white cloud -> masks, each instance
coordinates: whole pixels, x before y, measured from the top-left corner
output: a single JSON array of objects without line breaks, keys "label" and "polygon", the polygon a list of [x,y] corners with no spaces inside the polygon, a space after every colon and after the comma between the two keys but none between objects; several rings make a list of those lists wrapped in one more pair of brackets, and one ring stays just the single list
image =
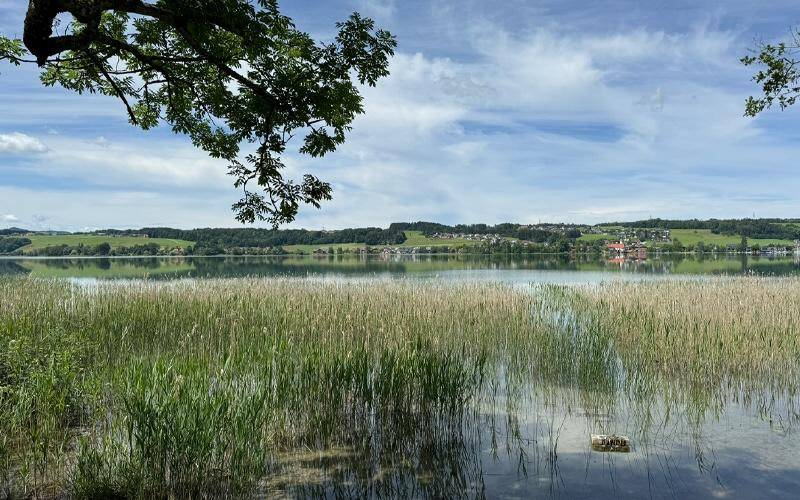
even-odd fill
[{"label": "white cloud", "polygon": [[[554,220],[594,222],[655,216],[691,217],[764,215],[787,216],[799,211],[800,173],[795,169],[797,146],[780,136],[792,127],[770,129],[770,120],[795,118],[798,110],[751,120],[741,117],[750,74],[736,62],[753,37],[703,24],[680,32],[617,21],[584,31],[564,22],[535,24],[537,16],[517,16],[515,29],[493,24],[503,16],[478,16],[458,2],[439,2],[430,9],[454,6],[447,25],[402,26],[398,33],[454,38],[459,48],[448,53],[429,40],[403,40],[391,64],[391,76],[363,92],[366,114],[357,119],[347,142],[335,153],[319,160],[297,155],[292,143],[285,159],[292,177],[308,171],[334,184],[334,199],[319,211],[306,207],[295,226],[332,228],[424,219],[446,222],[486,222]],[[0,171],[0,196],[20,204],[19,215],[41,210],[53,227],[166,224],[184,226],[235,225],[229,206],[237,197],[223,163],[194,149],[187,138],[157,132],[143,133],[127,126],[117,102],[89,96],[59,96],[37,104],[21,90],[1,97],[7,102],[24,99],[0,119],[0,126],[31,122],[53,124],[61,134],[46,139],[51,150],[19,167],[37,178],[53,178],[51,191],[18,187]],[[365,14],[399,23],[408,15],[403,3],[353,0]],[[104,191],[109,197],[86,208],[81,190],[54,189],[63,179]],[[93,126],[74,127],[87,117],[95,119]],[[56,101],[60,117],[52,120]],[[92,141],[101,133],[110,140]]]},{"label": "white cloud", "polygon": [[88,141],[63,135],[53,137],[49,141],[52,148],[41,156],[39,161],[27,163],[24,167],[33,176],[82,180],[88,186],[96,185],[117,189],[128,189],[132,186],[146,190],[201,189],[223,190],[231,189],[232,181],[226,174],[226,165],[224,161],[211,159],[204,152],[193,147],[187,138],[181,136],[177,141],[171,138],[167,140],[153,138],[146,133],[136,137],[129,137],[124,141],[110,141],[102,136]]},{"label": "white cloud", "polygon": [[0,221],[7,223],[11,223],[20,221],[18,217],[12,214],[0,214]]},{"label": "white cloud", "polygon": [[370,17],[379,22],[386,22],[392,17],[396,9],[396,0],[357,0],[356,3],[357,10],[366,16]]},{"label": "white cloud", "polygon": [[[308,211],[302,216],[301,225],[334,227],[365,223],[383,225],[394,220],[422,219],[467,222],[537,221],[551,219],[593,222],[641,218],[648,215],[684,217],[748,215],[751,200],[759,199],[760,213],[786,217],[800,208],[793,200],[800,185],[800,174],[791,168],[797,149],[765,135],[759,122],[742,117],[745,92],[719,82],[747,81],[747,74],[736,62],[740,42],[734,33],[699,28],[682,34],[637,30],[606,35],[587,35],[540,29],[526,35],[512,35],[500,29],[471,39],[476,47],[468,61],[399,53],[392,62],[392,75],[375,89],[365,89],[365,115],[357,120],[349,141],[335,154],[321,162],[303,162],[324,178],[335,180],[335,199],[320,212]],[[768,180],[773,173],[782,179],[781,187]]]},{"label": "white cloud", "polygon": [[38,153],[46,151],[46,147],[42,142],[35,138],[19,132],[13,132],[9,134],[0,134],[0,153]]},{"label": "white cloud", "polygon": [[[190,191],[176,191],[170,196],[139,190],[106,190],[90,193],[78,193],[56,189],[32,189],[17,187],[0,186],[0,199],[18,207],[20,217],[37,210],[37,221],[29,225],[33,229],[46,229],[78,231],[87,227],[106,228],[137,228],[146,226],[197,227],[235,226],[232,214],[228,209],[235,196],[198,196]],[[86,210],[87,203],[75,202],[78,197],[85,199],[91,196],[91,210]]]}]

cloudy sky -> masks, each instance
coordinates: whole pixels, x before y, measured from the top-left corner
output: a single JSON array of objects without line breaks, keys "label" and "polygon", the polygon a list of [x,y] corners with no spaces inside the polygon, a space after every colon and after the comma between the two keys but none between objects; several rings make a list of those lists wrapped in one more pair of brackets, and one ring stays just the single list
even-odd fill
[{"label": "cloudy sky", "polygon": [[[759,39],[785,38],[791,25],[800,23],[800,8],[795,0],[757,2],[750,0],[508,0],[500,3],[481,0],[285,0],[280,3],[301,29],[324,41],[334,35],[334,23],[358,9],[397,35],[400,46],[391,66],[391,77],[364,91],[366,114],[358,119],[346,145],[324,159],[312,159],[291,153],[286,160],[295,176],[309,171],[334,184],[334,202],[302,211],[294,227],[331,228],[372,225],[385,226],[394,221],[505,222],[633,220],[650,217],[800,217],[800,109],[769,112],[755,120],[743,117],[743,100],[757,90],[749,80],[751,72],[737,61]],[[210,159],[167,128],[144,132],[129,125],[119,103],[108,97],[80,96],[60,89],[41,87],[35,67],[18,69],[0,65],[0,226],[80,230],[84,228],[162,226],[184,227],[237,226],[229,207],[238,197],[224,163]],[[20,0],[0,0],[0,33],[20,37],[25,4]]]}]

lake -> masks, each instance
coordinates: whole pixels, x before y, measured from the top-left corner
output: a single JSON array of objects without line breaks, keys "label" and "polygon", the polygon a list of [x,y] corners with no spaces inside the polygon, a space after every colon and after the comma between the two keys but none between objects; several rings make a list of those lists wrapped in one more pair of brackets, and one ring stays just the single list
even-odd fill
[{"label": "lake", "polygon": [[107,258],[0,258],[0,275],[29,275],[39,277],[122,279],[148,278],[155,279],[258,277],[307,277],[341,279],[400,278],[453,281],[490,281],[520,283],[559,283],[564,284],[593,283],[611,279],[637,279],[653,277],[704,275],[745,275],[788,276],[800,274],[800,257],[759,258],[741,255],[666,256],[639,261],[553,255],[532,255],[526,256],[419,255],[415,256],[323,256],[296,256],[264,257],[260,256]]},{"label": "lake", "polygon": [[[107,347],[124,361],[133,345],[144,358],[170,351],[177,361],[199,348],[203,362],[240,349],[244,359],[253,349],[223,342],[187,342],[196,331],[234,332],[258,346],[260,337],[280,335],[278,324],[293,324],[294,331],[328,332],[329,344],[346,331],[315,317],[326,310],[331,322],[362,320],[369,335],[378,324],[414,336],[401,325],[412,317],[436,341],[440,328],[449,328],[454,347],[431,363],[484,363],[480,355],[460,350],[458,334],[486,321],[474,339],[491,360],[480,368],[480,381],[446,370],[438,381],[453,379],[453,393],[477,383],[467,405],[455,413],[438,409],[439,396],[429,400],[434,409],[416,412],[414,405],[391,412],[378,401],[368,412],[350,415],[357,439],[344,439],[342,447],[288,450],[275,456],[264,490],[269,497],[280,491],[291,497],[372,497],[401,496],[519,498],[796,498],[800,487],[800,397],[797,382],[797,326],[792,313],[800,303],[800,259],[720,256],[673,256],[637,261],[546,256],[243,257],[32,259],[0,259],[0,275],[58,278],[97,284],[97,294],[80,285],[64,302],[46,298],[47,292],[17,291],[43,312],[53,303],[65,303],[63,324],[78,324],[111,340]],[[606,284],[592,287],[533,287],[532,307],[509,309],[509,317],[491,307],[491,294],[506,294],[486,282],[511,284],[517,292],[527,284]],[[589,437],[594,433],[627,435],[632,441],[629,453],[592,450]],[[298,294],[283,307],[270,309],[277,320],[265,321],[258,310],[290,293]],[[157,316],[150,329],[128,329],[126,321],[142,321],[141,310]],[[452,310],[443,295],[449,290],[474,307]],[[691,345],[691,337],[672,340],[688,331],[711,338],[710,344]],[[374,378],[390,363],[366,356]],[[315,339],[297,334],[297,344],[275,344],[315,349]],[[536,324],[543,337],[531,342],[527,323]],[[581,291],[583,298],[564,299],[564,288]],[[111,324],[125,323],[118,345]],[[637,349],[640,336],[658,355]],[[301,312],[315,301],[333,304]],[[504,342],[494,342],[495,334],[508,328]],[[601,324],[606,310],[619,316]],[[403,356],[420,352],[401,344]],[[722,280],[696,279],[713,276],[742,277]],[[154,335],[135,342],[137,331]],[[10,312],[21,305],[12,300],[5,305]],[[425,304],[431,304],[436,314],[425,314]],[[240,369],[248,372],[253,364],[242,362]],[[585,308],[579,320],[573,308]],[[114,286],[115,279],[134,286]]]}]

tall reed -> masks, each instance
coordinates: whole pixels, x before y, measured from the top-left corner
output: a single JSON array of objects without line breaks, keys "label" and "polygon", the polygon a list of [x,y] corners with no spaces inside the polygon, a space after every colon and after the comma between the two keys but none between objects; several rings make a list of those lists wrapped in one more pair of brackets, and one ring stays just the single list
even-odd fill
[{"label": "tall reed", "polygon": [[284,279],[254,279],[105,283],[88,286],[33,279],[0,279],[0,404],[7,416],[0,420],[0,480],[7,495],[43,496],[67,491],[75,497],[185,497],[271,494],[286,487],[299,494],[317,495],[328,491],[315,478],[291,476],[290,464],[317,464],[333,475],[327,484],[344,495],[462,494],[480,482],[478,450],[486,427],[493,431],[497,414],[507,414],[505,428],[518,435],[517,417],[527,400],[609,414],[620,397],[639,406],[643,428],[650,424],[653,401],[684,401],[697,421],[731,394],[793,394],[800,358],[800,324],[795,313],[800,305],[800,280],[747,278],[695,282],[615,283],[593,288],[543,287],[531,292],[493,284],[426,284],[406,282],[339,283]]}]

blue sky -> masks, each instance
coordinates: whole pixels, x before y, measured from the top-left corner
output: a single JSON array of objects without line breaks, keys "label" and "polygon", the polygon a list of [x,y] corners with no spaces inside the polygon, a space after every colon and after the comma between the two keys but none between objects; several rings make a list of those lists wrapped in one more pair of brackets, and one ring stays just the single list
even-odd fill
[{"label": "blue sky", "polygon": [[[743,118],[743,100],[757,90],[749,80],[751,72],[737,61],[757,39],[785,38],[791,25],[800,23],[800,7],[793,1],[607,1],[335,0],[280,2],[300,27],[321,40],[332,37],[335,23],[357,9],[397,35],[399,46],[390,77],[364,92],[366,114],[358,119],[346,145],[321,160],[290,153],[286,160],[293,175],[311,172],[334,184],[334,199],[319,210],[304,209],[294,227],[331,228],[389,224],[394,221],[429,220],[449,223],[631,220],[652,217],[800,217],[800,109],[773,110],[756,119]],[[172,134],[167,128],[144,132],[127,124],[123,109],[112,98],[76,94],[39,85],[36,67],[17,69],[4,64],[0,68],[0,225],[73,230],[160,225],[178,227],[237,226],[229,207],[238,197],[223,163],[194,150],[185,137]],[[20,37],[26,1],[0,0],[0,33]]]}]

